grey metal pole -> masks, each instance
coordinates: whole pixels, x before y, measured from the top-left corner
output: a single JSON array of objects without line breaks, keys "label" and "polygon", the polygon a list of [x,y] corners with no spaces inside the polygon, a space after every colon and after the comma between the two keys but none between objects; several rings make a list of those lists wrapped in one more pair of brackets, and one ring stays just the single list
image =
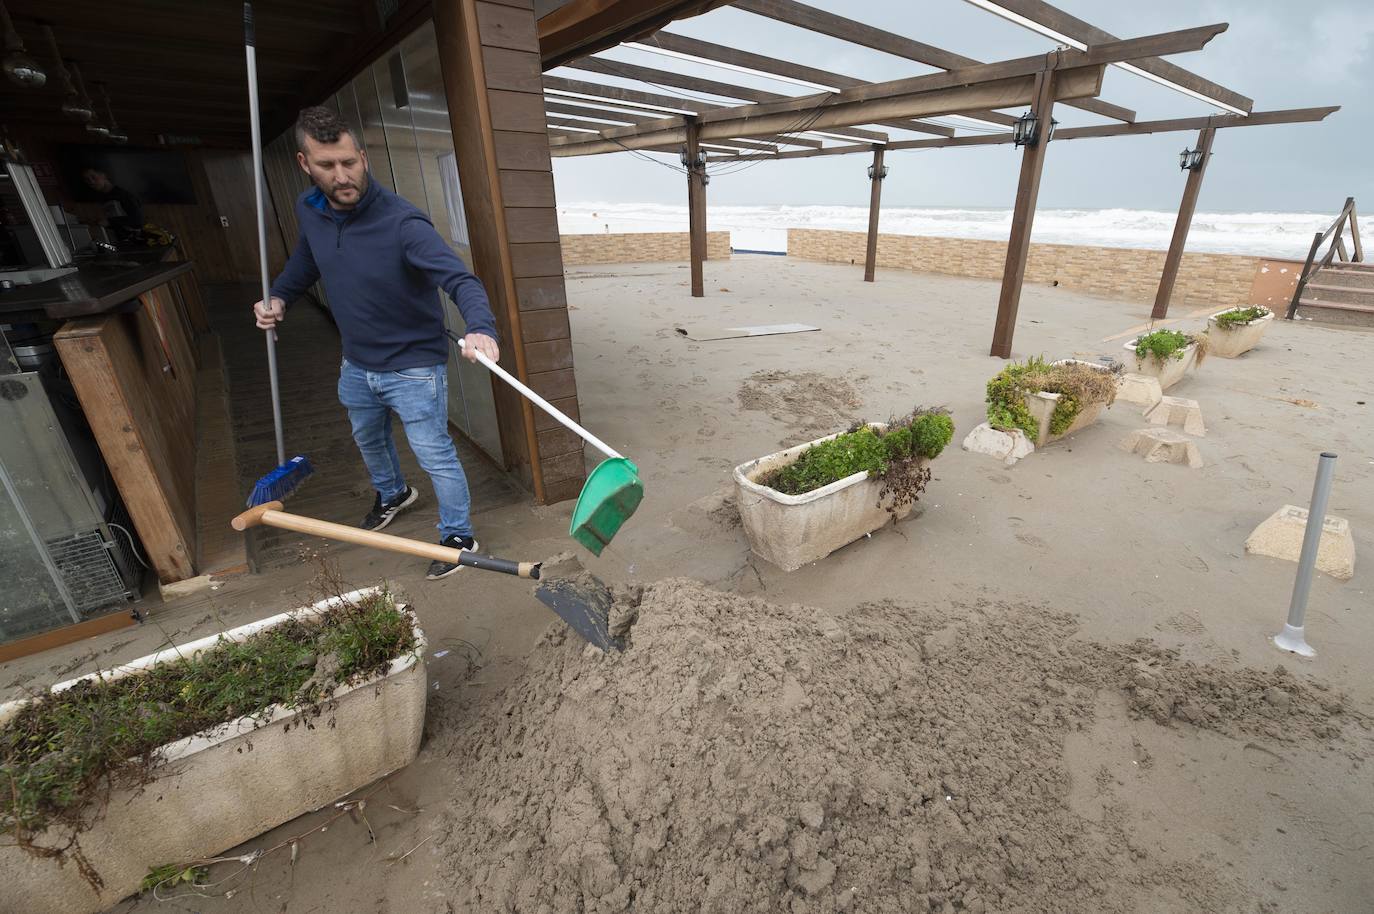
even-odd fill
[{"label": "grey metal pole", "polygon": [[[266,243],[266,226],[264,196],[264,176],[255,48],[255,29],[251,3],[244,3],[245,48],[250,106],[251,132],[260,274],[263,302],[270,305],[270,287]],[[265,330],[278,467],[286,464],[277,359],[275,330]]]},{"label": "grey metal pole", "polygon": [[1305,532],[1298,563],[1298,569],[1286,623],[1280,633],[1274,637],[1274,643],[1281,649],[1309,657],[1315,656],[1315,650],[1305,641],[1304,624],[1309,592],[1321,539],[1334,469],[1336,454],[1324,451],[1320,456]]}]

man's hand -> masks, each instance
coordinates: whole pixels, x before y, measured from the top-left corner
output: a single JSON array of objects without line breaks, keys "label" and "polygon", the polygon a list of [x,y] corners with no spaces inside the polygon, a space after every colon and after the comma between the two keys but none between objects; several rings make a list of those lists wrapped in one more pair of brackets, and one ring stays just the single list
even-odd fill
[{"label": "man's hand", "polygon": [[489,336],[479,333],[470,333],[464,338],[463,355],[469,362],[476,362],[478,351],[494,362],[499,361],[499,348],[497,342]]},{"label": "man's hand", "polygon": [[264,330],[274,329],[278,323],[284,321],[285,301],[272,295],[269,305],[265,306],[262,300],[254,304],[254,313],[257,327]]}]

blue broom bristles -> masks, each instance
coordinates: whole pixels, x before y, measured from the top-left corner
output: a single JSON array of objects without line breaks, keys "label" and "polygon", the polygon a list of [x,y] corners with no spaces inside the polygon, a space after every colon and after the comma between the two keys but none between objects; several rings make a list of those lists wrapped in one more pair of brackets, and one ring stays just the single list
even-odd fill
[{"label": "blue broom bristles", "polygon": [[248,506],[252,507],[274,501],[280,501],[290,494],[313,472],[313,468],[305,456],[296,456],[258,480],[248,500]]}]

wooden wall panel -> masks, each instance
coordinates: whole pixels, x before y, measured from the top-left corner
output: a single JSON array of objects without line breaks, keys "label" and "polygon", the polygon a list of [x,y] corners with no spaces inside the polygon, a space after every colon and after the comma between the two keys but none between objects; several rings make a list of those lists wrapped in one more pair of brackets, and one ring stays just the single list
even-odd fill
[{"label": "wooden wall panel", "polygon": [[559,242],[558,220],[555,210],[551,207],[532,207],[516,208],[507,206],[505,214],[511,244]]},{"label": "wooden wall panel", "polygon": [[562,273],[560,259],[558,275],[517,277],[516,284],[518,292],[520,308],[524,312],[547,309],[561,309],[565,311],[567,307],[566,288]]},{"label": "wooden wall panel", "polygon": [[[528,29],[528,13],[513,7],[479,1],[476,5],[477,15],[482,42],[487,47],[504,48],[539,54],[538,32]],[[495,84],[489,80],[489,85]]]},{"label": "wooden wall panel", "polygon": [[[468,206],[469,230],[474,239],[485,235],[497,243],[486,253],[492,268],[504,270],[509,283],[502,296],[520,374],[535,390],[576,414],[577,399],[556,207],[542,97],[541,66],[535,15],[525,4],[500,0],[437,0],[436,15],[456,145],[464,127],[490,130],[489,137],[467,137],[457,152],[466,200],[472,181],[482,182],[476,206]],[[581,442],[542,415],[525,410],[524,443],[537,493],[548,503],[575,495],[583,477]],[[476,24],[476,50],[470,32],[462,34],[464,25]],[[466,58],[470,70],[460,73],[459,64]],[[482,93],[474,106],[469,92]]]},{"label": "wooden wall panel", "polygon": [[[225,254],[226,281],[257,282],[259,277],[259,262],[251,152],[206,151],[200,157],[211,189],[214,210],[212,229],[217,235],[218,244]],[[270,195],[265,200],[266,212],[269,273],[275,277],[284,267],[286,255]],[[228,226],[222,226],[220,216],[228,220]]]},{"label": "wooden wall panel", "polygon": [[195,355],[186,349],[191,330],[181,325],[180,310],[163,305],[171,299],[159,288],[137,312],[70,321],[54,337],[54,342],[159,581],[165,584],[193,577],[196,546],[195,485]]}]

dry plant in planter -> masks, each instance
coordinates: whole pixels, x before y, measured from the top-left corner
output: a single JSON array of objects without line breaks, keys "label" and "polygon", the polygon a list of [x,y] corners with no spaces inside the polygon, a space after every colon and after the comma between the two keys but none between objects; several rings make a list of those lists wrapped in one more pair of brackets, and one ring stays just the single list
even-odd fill
[{"label": "dry plant in planter", "polygon": [[986,388],[987,420],[994,428],[1005,431],[1021,429],[1033,443],[1039,435],[1039,425],[1026,403],[1027,396],[1042,392],[1060,394],[1050,420],[1049,434],[1059,435],[1069,428],[1083,409],[1096,404],[1109,405],[1114,401],[1122,367],[1114,363],[1108,370],[1080,362],[1069,361],[1050,363],[1039,357],[1033,357],[1024,362],[1010,364],[989,381]]}]

